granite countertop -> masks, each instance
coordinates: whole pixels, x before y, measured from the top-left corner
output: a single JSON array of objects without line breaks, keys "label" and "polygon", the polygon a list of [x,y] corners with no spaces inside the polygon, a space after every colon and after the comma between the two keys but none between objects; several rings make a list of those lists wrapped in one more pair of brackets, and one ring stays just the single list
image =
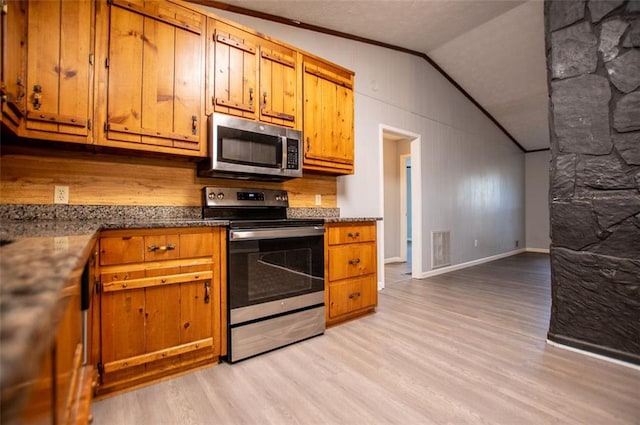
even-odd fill
[{"label": "granite countertop", "polygon": [[32,380],[39,372],[43,354],[51,345],[59,322],[69,299],[69,288],[76,284],[101,230],[131,228],[223,226],[229,222],[220,220],[184,219],[166,219],[136,220],[129,219],[119,221],[91,220],[0,220],[0,388],[2,400],[1,408],[4,412],[22,403],[24,394],[22,383]]},{"label": "granite countertop", "polygon": [[331,223],[352,222],[363,222],[376,221],[380,221],[383,219],[380,217],[328,217],[323,220],[327,223]]},{"label": "granite countertop", "polygon": [[[216,226],[228,226],[228,220],[202,220],[199,207],[141,207],[45,205],[0,205],[0,386],[3,410],[20,401],[20,384],[33,379],[39,372],[43,353],[51,344],[59,321],[70,296],[65,289],[77,283],[101,230],[117,229]],[[339,222],[376,221],[382,218],[358,217],[339,217],[339,209],[307,208],[290,208],[287,213],[288,218],[322,218],[328,223]]]}]

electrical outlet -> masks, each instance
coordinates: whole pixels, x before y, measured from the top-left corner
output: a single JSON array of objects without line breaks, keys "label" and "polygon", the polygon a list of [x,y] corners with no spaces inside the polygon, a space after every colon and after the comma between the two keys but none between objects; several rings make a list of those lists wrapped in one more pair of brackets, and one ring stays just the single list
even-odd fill
[{"label": "electrical outlet", "polygon": [[64,252],[68,251],[69,247],[69,244],[68,237],[64,236],[62,237],[55,237],[54,240],[54,251],[57,252]]},{"label": "electrical outlet", "polygon": [[476,240],[478,239],[474,240],[474,247],[477,247],[478,245],[478,240]]},{"label": "electrical outlet", "polygon": [[54,189],[54,203],[57,204],[68,204],[69,202],[69,187],[67,186],[55,186]]},{"label": "electrical outlet", "polygon": [[322,198],[320,194],[316,194],[315,197],[315,205],[319,206],[320,205],[322,204]]}]

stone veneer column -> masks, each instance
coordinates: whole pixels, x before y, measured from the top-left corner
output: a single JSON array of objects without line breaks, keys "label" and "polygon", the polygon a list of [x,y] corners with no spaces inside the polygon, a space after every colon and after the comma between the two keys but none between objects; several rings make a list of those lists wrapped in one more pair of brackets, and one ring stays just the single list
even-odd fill
[{"label": "stone veneer column", "polygon": [[545,27],[550,104],[551,167],[550,186],[552,309],[548,336],[550,340],[635,363],[640,363],[640,0],[581,0],[545,0]]}]

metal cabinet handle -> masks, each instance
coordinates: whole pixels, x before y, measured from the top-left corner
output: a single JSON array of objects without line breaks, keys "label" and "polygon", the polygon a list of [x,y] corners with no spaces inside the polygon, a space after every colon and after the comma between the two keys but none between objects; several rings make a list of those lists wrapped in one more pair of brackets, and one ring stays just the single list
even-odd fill
[{"label": "metal cabinet handle", "polygon": [[33,89],[34,90],[33,99],[33,105],[34,109],[39,110],[42,104],[41,102],[42,96],[42,87],[39,85],[35,85]]},{"label": "metal cabinet handle", "polygon": [[210,292],[211,282],[209,281],[205,281],[204,284],[205,291],[204,302],[205,304],[209,304],[210,302]]},{"label": "metal cabinet handle", "polygon": [[267,92],[265,92],[267,91],[263,92],[263,102],[262,107],[265,108],[266,108],[267,104]]},{"label": "metal cabinet handle", "polygon": [[169,244],[167,245],[160,246],[152,245],[148,246],[148,250],[149,252],[160,251],[168,251],[173,250],[177,247],[173,244]]},{"label": "metal cabinet handle", "polygon": [[355,234],[350,232],[346,235],[351,238],[356,238],[360,236],[359,232],[355,232]]},{"label": "metal cabinet handle", "polygon": [[361,260],[359,258],[355,258],[357,259],[349,260],[349,264],[351,265],[355,265],[359,264]]},{"label": "metal cabinet handle", "polygon": [[18,91],[16,95],[16,102],[18,102],[25,96],[26,90],[25,86],[24,85],[20,76],[18,76],[16,80],[16,84],[18,88]]},{"label": "metal cabinet handle", "polygon": [[198,116],[194,115],[192,117],[192,134],[195,135],[197,134],[197,117]]},{"label": "metal cabinet handle", "polygon": [[253,96],[253,92],[254,92],[253,88],[249,88],[249,105],[253,105],[253,100],[254,100]]},{"label": "metal cabinet handle", "polygon": [[360,292],[356,292],[354,293],[353,293],[349,295],[349,299],[353,299],[357,298],[361,296],[361,293]]}]

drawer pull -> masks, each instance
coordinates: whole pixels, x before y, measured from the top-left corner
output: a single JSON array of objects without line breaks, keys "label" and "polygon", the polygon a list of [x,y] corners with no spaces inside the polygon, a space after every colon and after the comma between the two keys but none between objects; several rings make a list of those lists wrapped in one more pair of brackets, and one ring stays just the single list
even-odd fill
[{"label": "drawer pull", "polygon": [[166,251],[173,250],[177,247],[173,244],[167,244],[169,245],[158,246],[154,245],[150,245],[148,248],[149,253],[150,252],[159,251]]},{"label": "drawer pull", "polygon": [[350,232],[346,235],[351,238],[356,238],[360,236],[359,232],[355,232],[355,234]]},{"label": "drawer pull", "polygon": [[353,293],[349,295],[349,299],[355,299],[361,296],[361,293],[360,292],[357,292]]},{"label": "drawer pull", "polygon": [[355,258],[357,259],[349,260],[349,264],[351,265],[355,265],[359,264],[361,260],[359,258]]}]

